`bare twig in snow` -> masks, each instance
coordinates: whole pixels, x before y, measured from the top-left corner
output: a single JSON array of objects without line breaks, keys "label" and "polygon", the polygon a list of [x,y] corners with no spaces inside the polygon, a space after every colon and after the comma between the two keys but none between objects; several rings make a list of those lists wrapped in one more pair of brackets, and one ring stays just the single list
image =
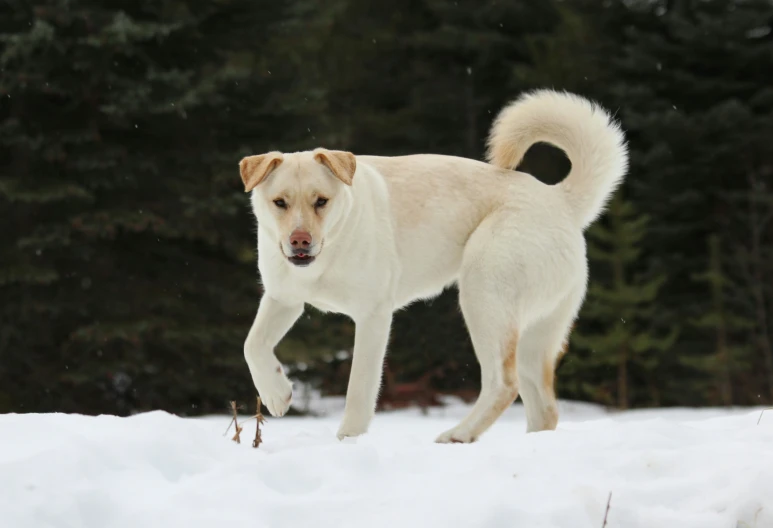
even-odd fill
[{"label": "bare twig in snow", "polygon": [[757,424],[758,425],[760,424],[762,417],[765,411],[773,410],[773,407],[769,407],[769,408],[762,409],[762,410],[758,419]]},{"label": "bare twig in snow", "polygon": [[608,515],[610,508],[611,500],[612,496],[612,492],[610,491],[608,498],[608,500],[606,506],[605,514],[603,520],[602,528],[606,528],[607,524]]},{"label": "bare twig in snow", "polygon": [[[238,409],[235,401],[231,401],[231,407],[233,415],[232,422],[235,427],[235,433],[232,440],[240,444],[240,434],[243,429],[238,423],[237,416],[237,411]],[[230,430],[230,424],[229,427]]]},{"label": "bare twig in snow", "polygon": [[256,430],[255,437],[252,444],[253,448],[258,448],[262,441],[262,436],[260,427],[265,421],[265,419],[261,412],[261,399],[258,395],[257,400],[256,413],[253,417],[256,421]]},{"label": "bare twig in snow", "polygon": [[[234,423],[235,419],[235,415],[234,417],[233,415],[226,430],[223,434],[224,437],[230,431],[231,427]],[[235,402],[231,402],[232,406],[234,403]]]}]

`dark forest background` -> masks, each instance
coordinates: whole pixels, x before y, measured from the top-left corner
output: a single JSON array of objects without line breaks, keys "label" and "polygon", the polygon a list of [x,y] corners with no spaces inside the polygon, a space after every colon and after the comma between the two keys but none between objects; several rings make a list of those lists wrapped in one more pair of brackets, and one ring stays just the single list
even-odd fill
[{"label": "dark forest background", "polygon": [[[632,170],[604,217],[588,233],[592,274],[589,294],[558,375],[558,396],[620,407],[773,403],[773,3],[760,0],[585,1],[581,0],[325,0],[61,0],[31,1],[3,0],[0,11],[0,412],[55,411],[122,414],[159,408],[187,415],[225,410],[228,400],[252,401],[254,392],[241,349],[261,296],[255,261],[255,225],[238,173],[238,160],[248,154],[327,147],[367,154],[443,153],[482,159],[487,130],[499,109],[522,91],[537,87],[566,89],[600,101],[620,118],[630,142]],[[432,390],[468,394],[477,390],[478,369],[457,305],[455,289],[432,302],[414,305],[396,316],[389,356],[389,387],[419,380]],[[347,319],[308,311],[277,351],[300,383],[332,395],[344,391],[354,328]],[[547,182],[559,181],[569,163],[553,149],[537,146],[520,168]]]}]

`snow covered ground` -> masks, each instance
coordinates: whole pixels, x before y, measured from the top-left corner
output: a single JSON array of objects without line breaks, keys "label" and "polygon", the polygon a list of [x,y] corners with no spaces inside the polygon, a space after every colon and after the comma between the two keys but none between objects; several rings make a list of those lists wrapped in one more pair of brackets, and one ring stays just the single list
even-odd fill
[{"label": "snow covered ground", "polygon": [[378,414],[369,434],[354,441],[339,442],[334,438],[341,412],[339,401],[327,401],[329,415],[319,418],[269,418],[264,427],[264,446],[253,450],[254,422],[246,423],[241,446],[222,436],[229,418],[182,419],[159,411],[126,418],[52,414],[0,415],[0,528],[90,527],[101,528],[237,527],[480,528],[601,528],[608,497],[612,493],[607,528],[773,528],[773,411],[767,412],[757,426],[760,410],[658,410],[612,414],[593,406],[564,402],[558,431],[526,435],[523,409],[517,404],[475,445],[434,445],[435,436],[456,423],[466,410],[460,403],[431,412],[428,418],[413,410]]}]

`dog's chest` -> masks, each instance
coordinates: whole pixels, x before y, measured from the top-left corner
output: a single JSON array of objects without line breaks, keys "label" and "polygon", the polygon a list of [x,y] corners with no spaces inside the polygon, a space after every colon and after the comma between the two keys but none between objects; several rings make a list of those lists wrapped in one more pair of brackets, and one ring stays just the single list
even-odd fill
[{"label": "dog's chest", "polygon": [[311,305],[321,311],[347,314],[352,315],[360,309],[360,296],[354,296],[350,293],[357,290],[352,288],[351,280],[347,283],[345,278],[334,272],[330,272],[317,276],[309,274],[295,272],[291,268],[288,272],[270,273],[264,276],[264,283],[274,296],[296,302],[300,302]]},{"label": "dog's chest", "polygon": [[297,292],[303,295],[305,303],[309,304],[321,311],[326,312],[342,313],[351,315],[355,308],[352,304],[351,300],[347,294],[347,288],[342,284],[332,284],[329,279],[325,280],[321,279],[308,285],[307,289],[303,292]]}]

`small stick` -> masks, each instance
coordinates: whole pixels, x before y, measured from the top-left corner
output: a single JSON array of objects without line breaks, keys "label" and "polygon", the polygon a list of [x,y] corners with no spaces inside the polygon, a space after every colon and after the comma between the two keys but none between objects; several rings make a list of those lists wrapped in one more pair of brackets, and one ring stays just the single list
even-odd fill
[{"label": "small stick", "polygon": [[261,413],[261,398],[257,395],[257,404],[256,413],[253,417],[256,421],[256,430],[255,437],[252,444],[252,448],[258,448],[262,441],[262,437],[260,428],[261,424],[263,424],[265,420],[264,416]]},{"label": "small stick", "polygon": [[765,411],[773,410],[773,407],[769,407],[769,408],[762,409],[762,410],[758,419],[757,424],[758,426]]},{"label": "small stick", "polygon": [[232,418],[226,430],[223,434],[224,437],[228,432],[229,432],[231,427],[233,424],[233,418]]},{"label": "small stick", "polygon": [[[235,434],[232,440],[240,444],[240,434],[243,429],[238,423],[237,416],[237,406],[235,400],[230,402],[233,415],[232,422],[235,426]],[[229,427],[230,430],[230,424]]]},{"label": "small stick", "polygon": [[230,431],[231,427],[234,423],[234,417],[232,417],[226,430],[223,434],[224,437]]},{"label": "small stick", "polygon": [[603,520],[602,528],[606,528],[607,524],[608,513],[609,513],[612,495],[612,494],[611,490],[608,497],[608,501],[607,501],[605,514]]}]

